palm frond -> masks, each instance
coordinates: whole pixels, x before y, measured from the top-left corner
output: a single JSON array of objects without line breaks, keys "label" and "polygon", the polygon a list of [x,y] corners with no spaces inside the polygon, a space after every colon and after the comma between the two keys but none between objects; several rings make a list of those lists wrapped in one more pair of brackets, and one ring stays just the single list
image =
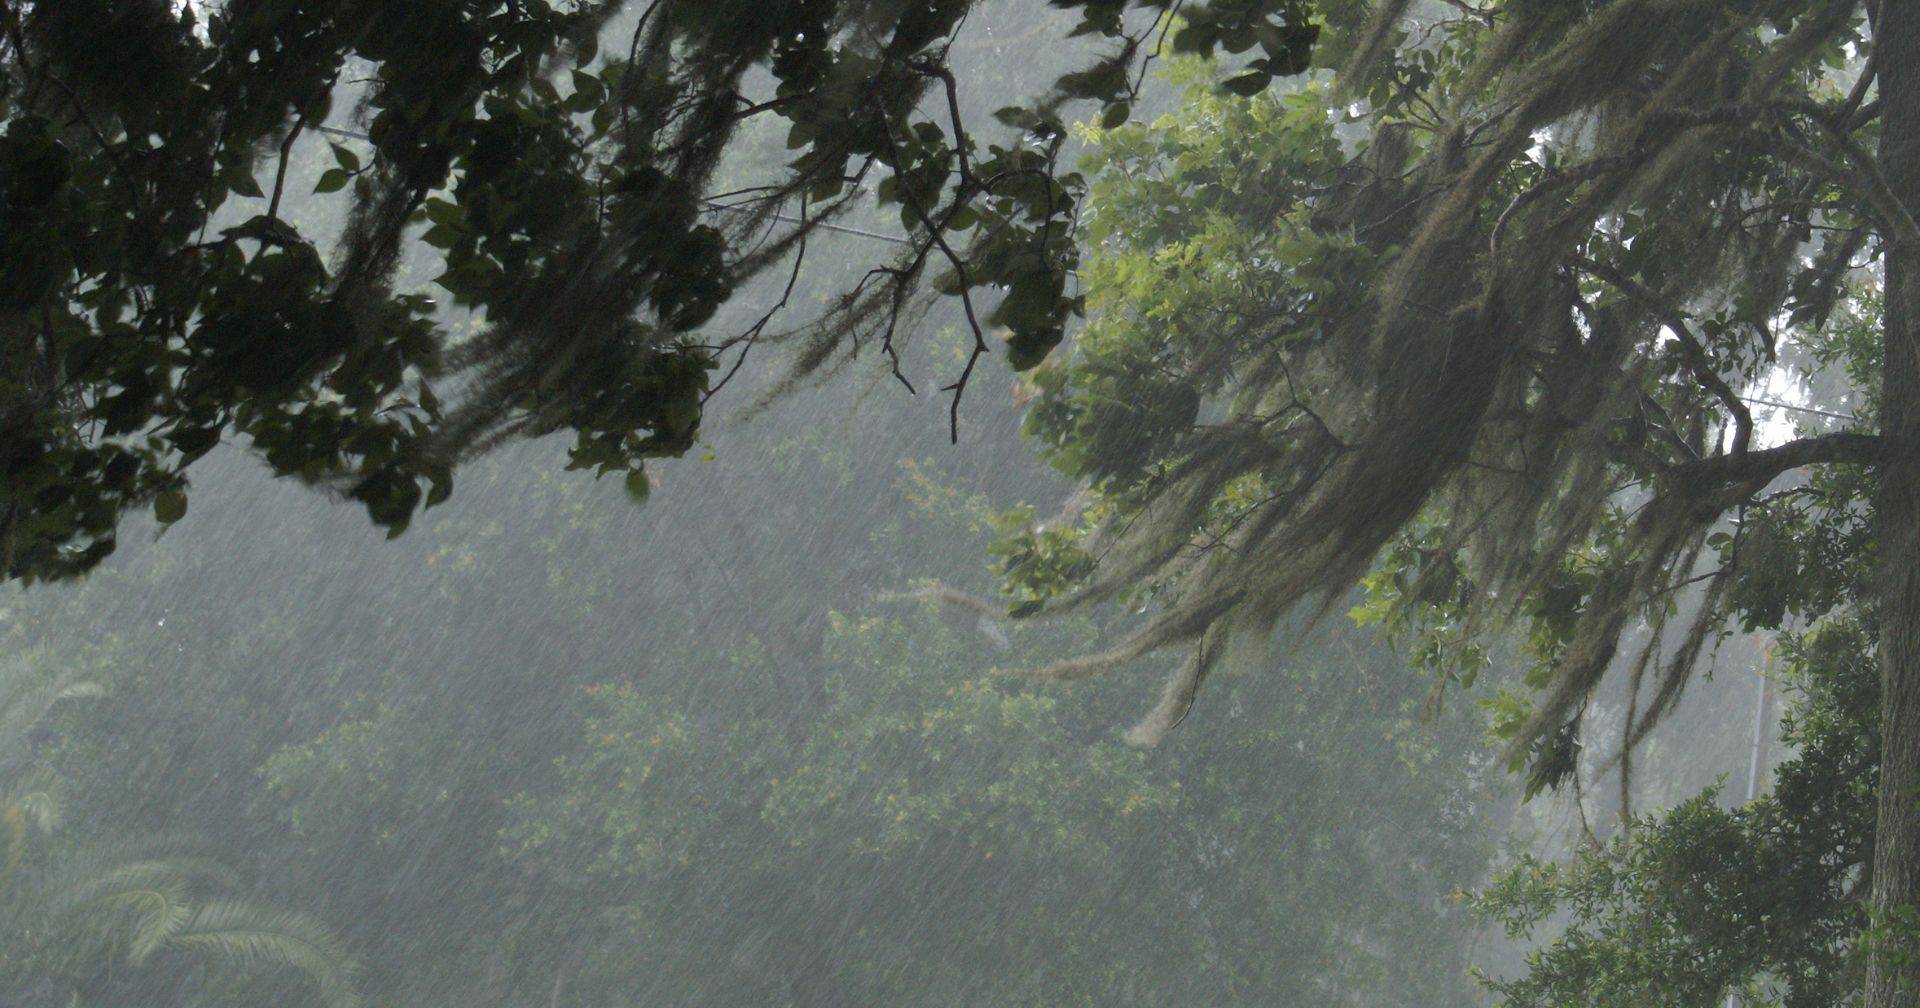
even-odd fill
[{"label": "palm frond", "polygon": [[102,870],[95,867],[80,882],[64,887],[63,907],[70,909],[121,893],[177,883],[183,887],[193,880],[212,880],[224,886],[234,883],[233,870],[211,858],[188,856],[175,856],[123,862]]},{"label": "palm frond", "polygon": [[63,818],[64,806],[57,792],[47,789],[38,789],[20,794],[14,801],[32,824],[41,834],[50,833],[57,829]]},{"label": "palm frond", "polygon": [[187,923],[192,912],[186,880],[174,876],[154,880],[150,885],[113,891],[88,905],[107,912],[75,921],[82,927],[113,926],[115,911],[127,913],[131,925],[124,937],[130,963],[137,965],[143,962],[162,946]]},{"label": "palm frond", "polygon": [[4,696],[0,696],[0,760],[18,758],[24,754],[26,740],[34,727],[60,702],[71,699],[94,698],[106,695],[106,689],[96,682],[69,677],[37,681],[24,677],[6,685]]},{"label": "palm frond", "polygon": [[27,815],[18,803],[0,803],[0,882],[6,881],[20,865],[25,853]]},{"label": "palm frond", "polygon": [[73,681],[60,689],[53,698],[55,702],[73,699],[87,699],[102,698],[107,695],[107,689],[96,681]]},{"label": "palm frond", "polygon": [[358,967],[330,931],[316,919],[303,914],[262,908],[239,902],[219,901],[199,907],[185,925],[167,940],[167,947],[200,951],[245,967],[278,966],[303,971],[315,984],[329,1008],[354,1008],[359,1002],[353,983]]}]

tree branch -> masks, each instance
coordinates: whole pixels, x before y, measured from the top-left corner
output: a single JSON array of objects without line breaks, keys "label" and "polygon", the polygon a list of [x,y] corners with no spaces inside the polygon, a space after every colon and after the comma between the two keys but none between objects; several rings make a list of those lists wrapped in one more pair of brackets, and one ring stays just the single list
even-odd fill
[{"label": "tree branch", "polygon": [[1718,373],[1704,347],[1695,336],[1680,313],[1639,282],[1613,268],[1584,256],[1575,256],[1570,261],[1579,268],[1618,288],[1658,316],[1666,327],[1673,331],[1691,370],[1698,381],[1722,402],[1734,419],[1735,433],[1730,453],[1736,455],[1746,452],[1751,443],[1753,421],[1749,407]]},{"label": "tree branch", "polygon": [[1799,439],[1771,448],[1715,456],[1673,467],[1664,474],[1669,479],[1696,486],[1736,484],[1763,484],[1790,470],[1810,465],[1851,463],[1868,464],[1878,461],[1886,452],[1889,440],[1880,435],[1843,432]]}]

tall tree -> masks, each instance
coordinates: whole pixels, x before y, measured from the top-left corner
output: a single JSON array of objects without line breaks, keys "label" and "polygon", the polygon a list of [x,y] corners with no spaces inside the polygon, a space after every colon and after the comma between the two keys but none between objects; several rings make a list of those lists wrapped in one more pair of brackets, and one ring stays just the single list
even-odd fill
[{"label": "tall tree", "polygon": [[1908,940],[1886,942],[1869,974],[1866,1004],[1871,1008],[1920,1004],[1920,909],[1920,228],[1915,227],[1915,210],[1920,208],[1920,12],[1911,4],[1878,4],[1874,52],[1883,118],[1878,165],[1864,164],[1861,170],[1885,170],[1889,220],[1883,234],[1886,279],[1881,434],[1891,442],[1879,465],[1878,533],[1883,575],[1879,604],[1882,705],[1880,736],[1882,745],[1872,904],[1877,924],[1899,928]]},{"label": "tall tree", "polygon": [[[1233,640],[1268,632],[1278,614],[1319,593],[1337,593],[1371,570],[1394,618],[1423,626],[1458,674],[1471,674],[1478,631],[1518,620],[1537,663],[1534,694],[1502,704],[1510,758],[1546,786],[1573,767],[1588,699],[1611,667],[1623,666],[1632,699],[1621,741],[1625,755],[1668,711],[1729,617],[1763,629],[1824,617],[1851,597],[1810,557],[1789,600],[1740,588],[1773,547],[1760,529],[1775,492],[1810,469],[1859,472],[1879,487],[1871,543],[1881,570],[1862,603],[1880,630],[1884,740],[1871,896],[1876,955],[1865,995],[1872,1008],[1914,1003],[1920,966],[1896,953],[1920,934],[1920,749],[1920,500],[1916,500],[1916,227],[1919,34],[1911,5],[1832,2],[1610,2],[1593,4],[1381,5],[1373,30],[1326,41],[1323,55],[1347,67],[1334,85],[1192,117],[1165,131],[1115,136],[1109,174],[1125,181],[1092,229],[1114,262],[1069,362],[1040,370],[1032,426],[1064,468],[1095,486],[1085,518],[1017,535],[1005,547],[1018,613],[1064,612],[1126,594],[1154,605],[1147,625],[1106,650],[1033,671],[1044,678],[1083,678],[1168,645],[1190,652],[1135,738],[1151,744],[1179,722]],[[1888,309],[1875,341],[1885,374],[1863,374],[1844,426],[1776,439],[1747,399],[1783,353],[1821,342],[1847,277],[1864,268],[1884,276]],[[1259,139],[1242,148],[1215,135],[1226,128]]]}]

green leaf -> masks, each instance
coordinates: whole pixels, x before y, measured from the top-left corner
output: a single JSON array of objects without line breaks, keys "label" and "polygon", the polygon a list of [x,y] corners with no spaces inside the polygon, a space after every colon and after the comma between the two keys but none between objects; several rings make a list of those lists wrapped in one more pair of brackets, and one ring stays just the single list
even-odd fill
[{"label": "green leaf", "polygon": [[340,168],[334,168],[326,171],[321,175],[313,190],[316,194],[334,192],[344,188],[350,176],[346,171]]},{"label": "green leaf", "polygon": [[456,227],[465,223],[465,209],[456,203],[441,198],[428,198],[423,205],[422,212],[427,219],[437,224],[442,224]]},{"label": "green leaf", "polygon": [[576,69],[571,72],[572,81],[577,95],[584,95],[589,100],[596,103],[604,96],[604,87],[600,79],[589,73]]},{"label": "green leaf", "polygon": [[252,198],[262,198],[264,193],[251,172],[244,167],[236,166],[223,174],[229,189],[237,194]]},{"label": "green leaf", "polygon": [[1269,74],[1256,71],[1231,78],[1223,82],[1223,87],[1234,94],[1244,97],[1250,97],[1264,91],[1270,80]]},{"label": "green leaf", "polygon": [[340,144],[330,142],[330,146],[335,159],[341,169],[349,173],[357,172],[361,169],[362,163],[358,155],[351,150]]},{"label": "green leaf", "polygon": [[182,491],[163,491],[154,499],[154,511],[156,519],[163,524],[171,524],[183,518],[187,511],[188,503],[187,497]]},{"label": "green leaf", "polygon": [[422,241],[429,245],[442,249],[449,248],[460,240],[460,233],[455,228],[442,224],[435,224],[422,234]]},{"label": "green leaf", "polygon": [[993,117],[1004,125],[1019,129],[1029,129],[1036,123],[1038,117],[1033,110],[1019,106],[1008,106],[998,109],[993,113]]},{"label": "green leaf", "polygon": [[1306,72],[1311,66],[1314,49],[1320,33],[1320,26],[1308,20],[1290,24],[1279,32],[1278,44],[1266,47],[1272,58],[1268,61],[1270,71],[1277,75],[1288,76]]},{"label": "green leaf", "polygon": [[625,479],[625,488],[628,494],[635,502],[644,503],[650,495],[650,483],[643,470],[636,469],[629,472]]}]

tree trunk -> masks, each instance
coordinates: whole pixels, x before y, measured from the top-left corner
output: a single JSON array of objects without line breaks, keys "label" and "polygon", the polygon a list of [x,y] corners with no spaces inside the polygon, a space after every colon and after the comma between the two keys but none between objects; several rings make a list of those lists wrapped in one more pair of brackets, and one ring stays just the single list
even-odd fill
[{"label": "tree trunk", "polygon": [[[1880,469],[1877,533],[1883,567],[1879,602],[1882,685],[1882,746],[1871,905],[1875,923],[1908,922],[1920,909],[1920,250],[1905,241],[1892,241],[1887,249],[1884,334],[1883,431],[1893,443]],[[1908,0],[1883,1],[1874,34],[1883,124],[1879,161],[1895,195],[1909,207],[1920,211],[1920,4]],[[1920,968],[1896,948],[1882,948],[1869,957],[1865,1008],[1913,1008],[1920,1005]]]}]

